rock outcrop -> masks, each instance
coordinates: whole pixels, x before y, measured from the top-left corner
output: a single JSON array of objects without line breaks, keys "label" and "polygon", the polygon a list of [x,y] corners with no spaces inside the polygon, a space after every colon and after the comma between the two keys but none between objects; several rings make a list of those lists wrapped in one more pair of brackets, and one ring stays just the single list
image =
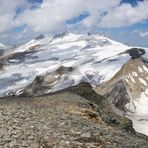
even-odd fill
[{"label": "rock outcrop", "polygon": [[40,40],[46,37],[42,34],[38,36],[34,39],[36,40]]},{"label": "rock outcrop", "polygon": [[44,95],[49,93],[52,89],[53,84],[60,80],[61,79],[63,75],[67,75],[73,71],[75,69],[72,67],[66,67],[62,66],[60,67],[53,72],[49,73],[46,73],[42,75],[36,76],[36,77],[33,81],[32,83],[25,87],[20,95],[21,96],[39,96]]},{"label": "rock outcrop", "polygon": [[123,112],[124,112],[126,111],[125,106],[126,104],[130,102],[130,98],[127,91],[126,87],[123,81],[122,80],[118,82],[117,82],[115,86],[113,87],[111,91],[105,94],[105,97],[109,99],[115,106],[117,108]]},{"label": "rock outcrop", "polygon": [[126,53],[127,53],[133,58],[131,59],[136,59],[141,57],[141,56],[145,54],[145,50],[141,48],[132,48],[126,51]]}]

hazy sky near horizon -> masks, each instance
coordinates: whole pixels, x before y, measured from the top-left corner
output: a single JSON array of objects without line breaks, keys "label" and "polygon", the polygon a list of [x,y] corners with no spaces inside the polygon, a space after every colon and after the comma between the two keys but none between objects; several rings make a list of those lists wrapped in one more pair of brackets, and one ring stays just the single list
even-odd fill
[{"label": "hazy sky near horizon", "polygon": [[67,30],[76,33],[84,33],[88,32],[99,33],[103,33],[111,38],[124,43],[132,45],[144,46],[148,47],[148,0],[0,0],[0,42],[7,44],[20,44],[28,41],[38,35],[43,34],[53,34]]}]

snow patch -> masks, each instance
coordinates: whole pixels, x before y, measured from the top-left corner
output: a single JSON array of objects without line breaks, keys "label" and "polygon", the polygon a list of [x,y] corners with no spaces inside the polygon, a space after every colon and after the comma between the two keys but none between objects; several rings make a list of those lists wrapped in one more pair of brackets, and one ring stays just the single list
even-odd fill
[{"label": "snow patch", "polygon": [[141,72],[142,74],[143,71],[141,67],[138,67],[140,73]]},{"label": "snow patch", "polygon": [[133,114],[127,113],[127,117],[131,119],[133,122],[133,126],[136,131],[140,133],[142,133],[146,135],[148,135],[148,89],[144,92],[142,92],[141,96],[138,98],[134,100],[133,101],[135,107],[134,108],[134,112]]},{"label": "snow patch", "polygon": [[134,79],[131,75],[130,73],[129,76],[130,80],[134,83],[136,83]]},{"label": "snow patch", "polygon": [[144,66],[143,67],[146,72],[148,72],[148,68]]},{"label": "snow patch", "polygon": [[139,80],[143,85],[147,86],[147,85],[146,81],[141,78],[139,78]]}]

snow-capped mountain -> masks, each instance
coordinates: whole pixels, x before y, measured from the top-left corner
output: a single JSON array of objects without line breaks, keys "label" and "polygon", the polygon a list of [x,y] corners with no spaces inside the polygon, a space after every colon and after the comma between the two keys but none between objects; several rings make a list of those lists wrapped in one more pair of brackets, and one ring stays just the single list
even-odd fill
[{"label": "snow-capped mountain", "polygon": [[[148,53],[148,49],[144,49],[134,48],[112,40],[102,35],[84,34],[74,34],[66,32],[65,33],[57,34],[53,37],[49,37],[42,35],[21,46],[10,51],[0,57],[1,62],[0,77],[0,97],[15,95],[22,96],[36,96],[54,92],[69,87],[76,85],[82,82],[89,82],[95,90],[109,99],[112,103],[114,108],[129,116],[134,121],[139,121],[133,117],[133,115],[143,116],[144,112],[144,118],[142,118],[147,126],[147,118],[148,112],[145,105],[147,104],[148,94],[147,92],[148,88],[148,80],[147,76],[148,70],[147,61]],[[144,132],[140,130],[135,125],[135,129],[140,132],[148,134],[148,132]],[[141,105],[143,106],[144,110],[141,110]]]},{"label": "snow-capped mountain", "polygon": [[0,74],[1,84],[0,92],[1,96],[12,93],[14,91],[20,89],[20,90],[26,86],[34,80],[36,76],[41,75],[48,73],[52,73],[62,66],[67,67],[72,67],[75,69],[69,74],[63,74],[59,80],[58,76],[52,87],[48,92],[56,91],[70,86],[75,85],[84,80],[90,82],[94,86],[99,85],[105,82],[111,78],[115,73],[119,71],[122,66],[130,57],[127,53],[120,54],[130,47],[127,46],[109,39],[101,35],[87,35],[89,34],[82,35],[78,35],[70,33],[61,34],[57,35],[52,38],[46,37],[39,39],[34,39],[26,44],[19,47],[15,49],[1,57],[1,61],[3,61],[3,69]]}]

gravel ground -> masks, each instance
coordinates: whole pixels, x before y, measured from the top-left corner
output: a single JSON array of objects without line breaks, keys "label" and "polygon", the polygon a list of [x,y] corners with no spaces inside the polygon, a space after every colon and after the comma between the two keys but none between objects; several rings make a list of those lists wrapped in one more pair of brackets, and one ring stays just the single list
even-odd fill
[{"label": "gravel ground", "polygon": [[0,148],[82,148],[95,148],[134,147],[143,147],[147,148],[148,146],[146,139],[142,138],[138,138],[128,133],[118,130],[111,126],[106,124],[99,115],[97,111],[97,105],[91,103],[85,99],[75,94],[68,92],[56,94],[53,95],[35,98],[18,98],[0,99]]}]

